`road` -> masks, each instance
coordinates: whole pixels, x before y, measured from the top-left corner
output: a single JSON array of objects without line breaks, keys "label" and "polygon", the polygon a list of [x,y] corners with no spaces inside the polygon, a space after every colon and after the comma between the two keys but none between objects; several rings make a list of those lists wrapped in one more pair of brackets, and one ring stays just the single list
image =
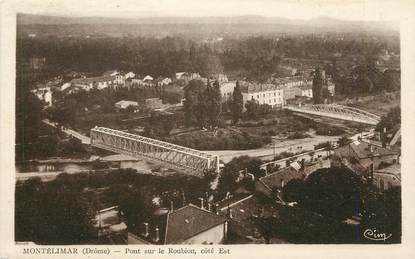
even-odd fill
[{"label": "road", "polygon": [[317,135],[310,138],[301,139],[285,140],[280,141],[274,140],[275,147],[271,144],[261,148],[256,149],[244,150],[219,150],[205,151],[214,155],[218,155],[223,162],[226,163],[236,157],[245,155],[255,157],[259,157],[264,160],[268,160],[273,159],[274,155],[278,155],[279,153],[286,152],[296,153],[307,150],[314,150],[314,146],[320,143],[331,141],[336,141],[341,137],[337,136],[319,136]]}]

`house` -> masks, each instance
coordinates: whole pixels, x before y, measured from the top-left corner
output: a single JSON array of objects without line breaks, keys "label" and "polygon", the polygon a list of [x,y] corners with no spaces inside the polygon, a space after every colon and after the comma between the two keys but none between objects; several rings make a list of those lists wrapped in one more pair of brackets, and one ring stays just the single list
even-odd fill
[{"label": "house", "polygon": [[147,75],[143,78],[143,82],[152,82],[154,80],[153,77],[149,76],[151,75]]},{"label": "house", "polygon": [[255,184],[255,189],[257,192],[262,193],[268,197],[272,197],[275,191],[278,199],[282,200],[282,189],[290,180],[295,179],[305,179],[305,174],[301,170],[297,170],[290,166],[280,170],[276,172],[262,177],[258,179]]},{"label": "house", "polygon": [[196,79],[201,77],[199,73],[189,72],[178,72],[180,73],[176,73],[176,80],[182,80],[186,82],[187,82],[191,80]]},{"label": "house", "polygon": [[358,140],[343,146],[334,149],[333,153],[331,157],[331,161],[332,165],[337,167],[346,166],[357,174],[366,177],[370,176],[370,173],[383,167],[389,165],[397,164],[399,161],[399,153],[390,149],[374,145],[364,141],[358,141]]},{"label": "house", "polygon": [[313,93],[312,86],[311,84],[307,84],[300,87],[301,94],[300,96],[302,97],[313,98]]},{"label": "house", "polygon": [[283,91],[282,87],[277,86],[273,84],[260,84],[244,82],[240,82],[241,90],[243,97],[244,108],[245,110],[245,105],[248,101],[253,100],[257,101],[260,104],[267,104],[274,108],[275,107],[280,107],[284,106]]},{"label": "house", "polygon": [[125,74],[124,77],[125,79],[134,78],[135,77],[135,73],[131,72],[129,72]]},{"label": "house", "polygon": [[157,81],[157,85],[159,86],[163,86],[168,85],[172,83],[172,80],[170,78],[166,77],[164,78],[159,78]]},{"label": "house", "polygon": [[164,244],[222,244],[226,240],[227,232],[227,221],[226,217],[218,215],[203,207],[204,206],[199,207],[192,204],[189,204],[176,210],[172,209],[168,210],[164,209],[155,212],[155,219],[152,223],[146,222],[143,223],[141,228],[136,231],[139,233],[133,233],[129,234],[128,239],[129,244],[155,244],[159,245]]},{"label": "house", "polygon": [[396,186],[401,186],[401,165],[397,163],[381,169],[374,170],[372,177],[372,182],[375,187],[381,192],[383,192],[386,190]]},{"label": "house", "polygon": [[236,85],[236,81],[230,81],[232,82],[228,82],[220,83],[220,89],[222,97],[222,101],[224,101],[231,100],[233,96],[233,92]]},{"label": "house", "polygon": [[133,107],[137,107],[138,106],[138,102],[125,100],[121,100],[121,101],[115,103],[114,107],[120,110],[126,109],[131,106]]}]

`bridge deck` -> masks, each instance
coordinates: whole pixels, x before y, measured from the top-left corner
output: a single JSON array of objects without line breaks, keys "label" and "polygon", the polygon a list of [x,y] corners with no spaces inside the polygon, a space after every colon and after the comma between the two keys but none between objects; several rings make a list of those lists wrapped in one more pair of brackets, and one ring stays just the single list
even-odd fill
[{"label": "bridge deck", "polygon": [[296,112],[310,114],[314,115],[327,117],[349,121],[352,121],[365,124],[373,125],[377,125],[380,121],[380,117],[374,114],[356,108],[338,105],[314,105],[310,106],[306,106],[300,107],[290,106],[284,107],[287,109]]},{"label": "bridge deck", "polygon": [[206,170],[219,170],[219,159],[218,157],[208,153],[158,140],[145,137],[107,128],[100,127],[91,128],[91,145],[100,148],[112,151],[118,153],[126,154],[135,157],[148,161],[161,164],[169,168],[188,172],[192,174],[201,175]]}]

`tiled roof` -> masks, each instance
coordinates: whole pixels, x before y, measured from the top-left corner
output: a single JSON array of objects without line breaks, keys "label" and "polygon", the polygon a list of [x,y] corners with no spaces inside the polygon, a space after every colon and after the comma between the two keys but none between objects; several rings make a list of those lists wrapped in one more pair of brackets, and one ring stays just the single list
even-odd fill
[{"label": "tiled roof", "polygon": [[[369,143],[361,141],[357,141],[359,142],[354,142],[349,144],[348,146],[357,156],[360,159],[371,157],[379,156],[394,155],[398,155],[395,151],[385,148],[374,145],[371,145]],[[371,151],[371,146],[372,146],[372,150]]]},{"label": "tiled roof", "polygon": [[304,176],[302,172],[296,170],[290,166],[290,167],[285,168],[280,170],[276,172],[260,178],[259,181],[263,183],[264,185],[270,189],[274,187],[282,188],[282,180],[286,183],[292,179],[296,179],[303,178]]},{"label": "tiled roof", "polygon": [[226,218],[215,214],[209,211],[200,208],[194,205],[190,204],[168,214],[167,221],[166,231],[165,236],[165,244],[179,244],[192,237],[196,235],[221,224],[225,222]]},{"label": "tiled roof", "polygon": [[[398,153],[393,150],[392,150],[378,146],[379,145],[370,144],[366,142],[362,141],[356,141],[354,142],[349,144],[335,149],[335,153],[337,156],[344,157],[349,157],[353,154],[357,156],[357,158],[361,159],[371,157],[379,156],[394,155],[398,155]],[[370,146],[372,146],[372,152]]]}]

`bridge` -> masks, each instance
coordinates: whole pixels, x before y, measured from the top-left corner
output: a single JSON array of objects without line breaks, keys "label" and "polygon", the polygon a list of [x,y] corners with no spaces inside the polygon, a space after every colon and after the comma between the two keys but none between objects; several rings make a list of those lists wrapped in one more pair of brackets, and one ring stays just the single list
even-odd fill
[{"label": "bridge", "polygon": [[338,119],[372,125],[377,125],[380,120],[379,116],[366,111],[351,107],[341,105],[333,104],[316,104],[318,105],[304,106],[286,106],[285,108],[292,111],[296,112],[328,117]]},{"label": "bridge", "polygon": [[96,127],[90,130],[91,144],[92,146],[114,152],[128,155],[142,159],[146,161],[162,165],[166,167],[202,177],[205,170],[213,170],[219,173],[219,157],[208,153],[161,141],[108,128],[100,127]]}]

